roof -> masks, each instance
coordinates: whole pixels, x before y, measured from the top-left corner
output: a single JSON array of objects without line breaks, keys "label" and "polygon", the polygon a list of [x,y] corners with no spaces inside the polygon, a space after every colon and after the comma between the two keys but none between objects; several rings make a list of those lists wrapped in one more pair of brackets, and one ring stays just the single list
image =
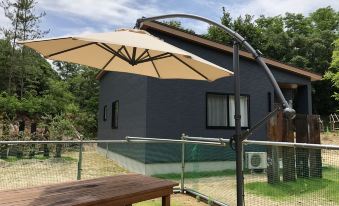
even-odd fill
[{"label": "roof", "polygon": [[[225,52],[229,53],[233,53],[233,48],[215,41],[210,40],[198,35],[190,33],[184,30],[167,25],[163,23],[157,22],[143,22],[141,25],[141,29],[147,30],[150,29],[155,30],[183,39],[205,46]],[[312,81],[322,80],[322,75],[308,70],[309,69],[300,68],[295,66],[280,62],[279,61],[267,58],[263,58],[266,64],[270,66],[274,66],[275,68],[280,69],[292,73],[309,78]],[[241,50],[240,49],[239,54],[242,57],[255,61],[255,60],[251,53]],[[99,79],[107,72],[103,70],[98,73],[96,78]]]}]

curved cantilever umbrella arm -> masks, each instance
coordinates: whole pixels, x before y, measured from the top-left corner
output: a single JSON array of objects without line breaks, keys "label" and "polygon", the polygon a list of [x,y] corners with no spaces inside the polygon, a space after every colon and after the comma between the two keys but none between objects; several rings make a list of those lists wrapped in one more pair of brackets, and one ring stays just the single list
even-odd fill
[{"label": "curved cantilever umbrella arm", "polygon": [[271,82],[274,88],[276,93],[281,101],[283,105],[285,115],[290,118],[294,118],[295,114],[295,111],[291,108],[290,107],[276,81],[272,73],[258,52],[246,41],[246,39],[236,32],[225,26],[206,18],[194,15],[188,14],[167,14],[169,15],[164,15],[145,18],[141,18],[137,20],[137,27],[139,27],[142,22],[151,21],[170,18],[188,18],[202,21],[214,26],[215,26],[221,29],[227,33],[231,36],[238,42],[244,46],[249,52],[251,52],[256,61],[263,67]]}]

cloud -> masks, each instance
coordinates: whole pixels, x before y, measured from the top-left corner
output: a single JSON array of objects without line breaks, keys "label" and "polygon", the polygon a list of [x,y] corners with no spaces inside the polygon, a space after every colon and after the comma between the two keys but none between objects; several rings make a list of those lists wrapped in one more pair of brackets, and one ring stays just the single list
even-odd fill
[{"label": "cloud", "polygon": [[40,2],[39,7],[47,12],[51,11],[55,13],[59,13],[61,15],[66,16],[73,21],[81,24],[88,20],[108,25],[129,25],[134,24],[137,19],[143,16],[151,16],[161,14],[162,10],[154,0],[143,1],[139,0],[135,1],[136,0],[102,0],[98,1],[88,0],[77,1],[61,0],[56,1],[54,0],[45,0]]}]

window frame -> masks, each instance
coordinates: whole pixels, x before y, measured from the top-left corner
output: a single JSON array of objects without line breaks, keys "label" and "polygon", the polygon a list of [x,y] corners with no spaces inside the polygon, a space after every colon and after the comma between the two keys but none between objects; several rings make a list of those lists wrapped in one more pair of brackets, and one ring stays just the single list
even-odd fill
[{"label": "window frame", "polygon": [[107,105],[104,105],[103,110],[103,121],[107,121]]},{"label": "window frame", "polygon": [[[115,100],[117,101],[113,101],[112,104],[112,111],[111,124],[111,128],[114,129],[118,129],[118,125],[119,113],[119,100]],[[117,112],[115,109],[116,105],[117,107]]]},{"label": "window frame", "polygon": [[[212,92],[206,92],[205,99],[205,121],[206,129],[235,129],[235,126],[230,126],[230,115],[229,96],[235,96],[235,94],[234,93],[230,93]],[[209,126],[208,123],[208,97],[210,94],[213,95],[225,95],[227,99],[227,126]],[[247,98],[247,112],[248,126],[246,127],[240,127],[243,129],[248,129],[251,127],[250,122],[251,122],[250,107],[250,95],[248,94],[241,93],[240,96],[248,97]]]}]

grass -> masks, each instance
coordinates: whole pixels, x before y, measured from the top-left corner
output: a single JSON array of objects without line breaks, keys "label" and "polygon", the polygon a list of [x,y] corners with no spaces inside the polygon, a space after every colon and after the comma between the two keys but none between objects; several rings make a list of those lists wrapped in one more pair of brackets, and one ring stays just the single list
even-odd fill
[{"label": "grass", "polygon": [[323,196],[329,201],[339,203],[339,198],[338,194],[339,188],[339,168],[328,167],[323,169],[323,178],[300,178],[293,182],[282,182],[278,184],[271,185],[266,182],[254,182],[245,184],[245,189],[250,192],[254,194],[259,195],[266,196],[274,200],[286,200],[292,196],[296,197],[300,197],[304,195],[310,194],[310,195],[317,192],[321,192],[321,196]]}]

